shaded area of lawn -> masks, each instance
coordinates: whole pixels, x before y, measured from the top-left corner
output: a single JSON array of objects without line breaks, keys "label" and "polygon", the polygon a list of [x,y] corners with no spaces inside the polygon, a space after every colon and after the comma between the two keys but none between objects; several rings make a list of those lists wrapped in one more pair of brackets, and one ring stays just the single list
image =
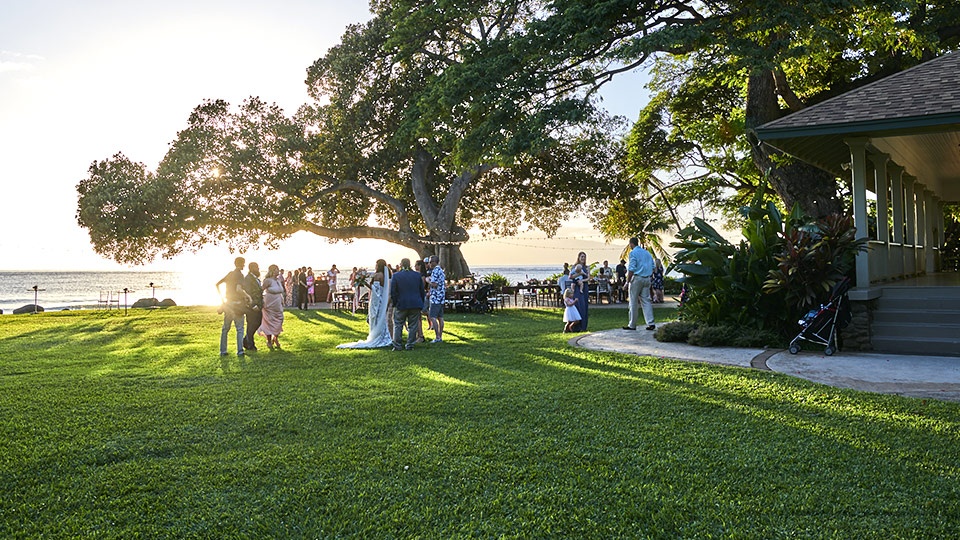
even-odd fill
[{"label": "shaded area of lawn", "polygon": [[[658,537],[950,537],[960,517],[960,405],[838,390],[772,373],[576,349],[568,346],[558,310],[509,310],[490,316],[450,314],[447,341],[408,352],[337,350],[334,345],[364,337],[363,316],[332,312],[288,312],[283,350],[222,359],[217,355],[220,319],[210,308],[174,308],[130,313],[79,312],[0,318],[0,530],[2,537],[72,536],[279,537],[385,536]],[[625,311],[610,309],[591,312],[592,329],[621,327]]]}]

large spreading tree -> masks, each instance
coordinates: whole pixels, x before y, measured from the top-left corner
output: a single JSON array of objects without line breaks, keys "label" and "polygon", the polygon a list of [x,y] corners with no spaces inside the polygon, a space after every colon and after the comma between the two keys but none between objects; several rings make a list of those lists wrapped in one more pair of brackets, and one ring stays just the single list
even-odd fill
[{"label": "large spreading tree", "polygon": [[[958,47],[960,6],[953,1],[853,0],[825,1],[739,0],[725,2],[633,0],[382,0],[371,2],[372,20],[348,28],[340,43],[308,69],[307,86],[313,101],[290,118],[273,106],[252,98],[235,110],[219,100],[199,105],[155,173],[121,155],[93,164],[79,187],[78,222],[89,229],[96,250],[121,262],[140,262],[223,240],[239,248],[278,241],[300,230],[334,239],[379,238],[415,249],[420,255],[439,254],[454,275],[469,271],[459,249],[474,226],[485,234],[510,235],[527,222],[551,234],[574,210],[608,211],[603,226],[610,236],[637,233],[642,226],[681,225],[674,209],[689,202],[720,211],[741,205],[766,180],[789,208],[796,202],[812,218],[837,212],[844,206],[835,177],[760,144],[752,134],[754,127]],[[596,91],[615,76],[645,64],[653,66],[655,95],[621,145],[611,124],[595,107]]]},{"label": "large spreading tree", "polygon": [[[624,36],[598,40],[592,50],[631,61],[651,61],[653,96],[627,137],[627,173],[634,178],[638,199],[655,204],[654,215],[687,204],[732,216],[749,201],[761,183],[769,183],[787,209],[796,204],[813,219],[844,211],[844,184],[826,172],[760,143],[753,132],[756,127],[930,59],[960,46],[960,4],[952,1],[810,1],[746,0],[725,2],[689,2],[663,4],[657,17],[647,17],[642,24],[620,26]],[[643,222],[647,215],[621,208],[609,216],[613,228],[625,222]],[[614,0],[625,12],[633,9],[631,3]]]},{"label": "large spreading tree", "polygon": [[[514,37],[539,15],[537,2],[371,2],[372,20],[349,27],[339,43],[309,68],[306,81],[312,101],[291,116],[255,97],[236,107],[214,99],[197,106],[155,172],[121,154],[92,164],[87,178],[79,183],[78,223],[89,230],[95,250],[122,263],[139,263],[222,241],[240,250],[259,245],[273,245],[301,230],[336,240],[379,239],[412,248],[422,255],[438,254],[451,275],[464,275],[470,271],[459,249],[474,227],[486,234],[511,235],[527,223],[552,234],[573,212],[588,210],[591,201],[604,201],[617,187],[621,145],[613,138],[610,121],[594,107],[590,95],[579,88],[559,89],[541,83],[552,75],[538,71],[533,79],[513,68],[528,60],[515,51]],[[477,70],[497,57],[506,64],[498,72]]]},{"label": "large spreading tree", "polygon": [[653,97],[641,113],[626,141],[625,173],[634,181],[612,204],[602,229],[611,235],[635,231],[643,224],[661,225],[667,221],[680,221],[673,211],[683,204],[696,204],[701,210],[731,213],[749,202],[761,182],[768,182],[788,209],[797,203],[808,216],[817,217],[840,212],[844,206],[842,189],[830,174],[759,143],[752,130],[765,123],[957,48],[960,41],[960,4],[951,0],[924,2],[897,0],[754,0],[661,2],[656,0],[555,0],[545,3],[521,34],[514,36],[513,53],[531,60],[515,67],[494,58],[484,58],[479,65],[496,70],[513,67],[520,72],[550,73],[550,80],[535,80],[535,85],[546,85],[558,92],[581,89],[589,93],[626,70],[645,65],[651,69]]}]

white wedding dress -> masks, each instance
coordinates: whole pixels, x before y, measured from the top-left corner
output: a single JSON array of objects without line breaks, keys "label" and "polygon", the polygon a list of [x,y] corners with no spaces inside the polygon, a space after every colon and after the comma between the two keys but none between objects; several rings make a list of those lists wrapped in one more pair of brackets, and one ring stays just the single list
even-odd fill
[{"label": "white wedding dress", "polygon": [[388,330],[387,307],[389,300],[390,281],[391,277],[388,270],[384,276],[384,285],[373,281],[371,289],[367,320],[369,325],[369,332],[366,340],[338,345],[337,348],[378,348],[392,346],[392,339]]}]

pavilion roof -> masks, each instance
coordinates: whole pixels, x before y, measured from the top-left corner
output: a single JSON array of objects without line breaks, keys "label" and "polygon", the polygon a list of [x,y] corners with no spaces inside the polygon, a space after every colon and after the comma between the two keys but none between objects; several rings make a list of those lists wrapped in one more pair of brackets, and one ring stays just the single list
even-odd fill
[{"label": "pavilion roof", "polygon": [[884,78],[766,124],[757,128],[758,138],[770,145],[839,176],[845,175],[843,165],[850,162],[850,152],[843,140],[866,137],[873,150],[887,154],[909,174],[916,177],[945,201],[960,201],[960,53],[954,52]]}]

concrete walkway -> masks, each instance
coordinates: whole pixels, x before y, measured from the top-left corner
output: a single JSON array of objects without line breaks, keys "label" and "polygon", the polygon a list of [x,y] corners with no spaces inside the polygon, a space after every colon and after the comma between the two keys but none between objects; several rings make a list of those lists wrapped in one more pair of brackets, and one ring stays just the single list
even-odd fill
[{"label": "concrete walkway", "polygon": [[889,354],[839,351],[832,356],[804,351],[792,356],[788,351],[723,347],[701,347],[685,344],[657,342],[652,333],[641,328],[635,331],[617,329],[603,330],[582,335],[571,340],[574,345],[590,349],[742,367],[770,370],[841,388],[848,388],[878,393],[960,402],[960,357],[913,356]]}]

